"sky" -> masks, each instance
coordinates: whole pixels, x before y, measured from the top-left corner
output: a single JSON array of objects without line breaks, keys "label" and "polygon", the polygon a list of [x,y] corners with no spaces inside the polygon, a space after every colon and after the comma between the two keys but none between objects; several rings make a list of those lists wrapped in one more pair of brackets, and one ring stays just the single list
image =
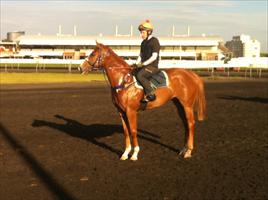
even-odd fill
[{"label": "sky", "polygon": [[54,35],[58,32],[59,25],[61,25],[63,34],[73,34],[73,27],[76,26],[78,35],[113,35],[115,34],[115,26],[118,25],[120,34],[129,34],[131,25],[133,25],[134,31],[134,35],[139,35],[137,28],[140,23],[146,19],[150,19],[154,26],[154,36],[171,36],[172,32],[172,27],[174,24],[177,35],[187,34],[187,27],[190,26],[190,35],[217,35],[222,37],[224,41],[231,40],[234,35],[246,34],[261,42],[261,52],[268,52],[267,43],[267,14],[268,0],[257,0],[253,1],[247,0],[223,0],[219,1],[215,0],[209,0],[205,1],[199,0],[177,1],[154,1],[150,0],[144,1],[136,1],[132,0],[118,1],[113,0],[107,1],[102,0],[96,1],[73,1],[69,0],[65,1],[56,1],[48,0],[44,1],[4,0],[0,0],[1,8],[1,39],[5,39],[7,32],[18,31],[25,31],[27,35],[33,34]]}]

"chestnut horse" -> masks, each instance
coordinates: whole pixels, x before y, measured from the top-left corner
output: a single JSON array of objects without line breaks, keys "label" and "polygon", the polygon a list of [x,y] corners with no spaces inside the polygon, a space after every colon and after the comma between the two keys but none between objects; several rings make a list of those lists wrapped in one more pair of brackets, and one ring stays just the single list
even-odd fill
[{"label": "chestnut horse", "polygon": [[[92,52],[79,67],[79,70],[84,74],[90,72],[93,68],[104,69],[106,73],[111,86],[112,101],[117,108],[122,122],[125,139],[125,150],[121,157],[121,160],[126,160],[131,150],[131,145],[130,134],[131,134],[134,147],[134,151],[131,157],[131,160],[138,160],[138,153],[140,149],[138,144],[137,133],[137,113],[139,110],[141,102],[140,102],[144,95],[143,90],[135,86],[134,82],[135,80],[132,74],[132,68],[121,58],[113,52],[111,48],[102,44],[96,42],[96,46]],[[194,127],[195,123],[194,116],[194,108],[196,104],[198,115],[198,120],[200,121],[204,120],[205,114],[205,106],[204,85],[202,79],[197,75],[191,71],[189,71],[182,69],[168,69],[164,71],[167,73],[169,81],[167,87],[163,87],[156,89],[155,93],[156,95],[156,100],[148,103],[146,109],[152,109],[161,106],[170,100],[173,100],[178,110],[180,105],[184,108],[184,114],[187,124],[185,134],[185,144],[183,148],[179,153],[185,158],[191,157],[194,140]]]}]

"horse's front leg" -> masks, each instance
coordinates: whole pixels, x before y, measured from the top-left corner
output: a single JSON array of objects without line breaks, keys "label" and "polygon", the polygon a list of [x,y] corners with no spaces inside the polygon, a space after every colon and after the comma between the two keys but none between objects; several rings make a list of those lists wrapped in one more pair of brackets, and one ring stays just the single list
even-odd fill
[{"label": "horse's front leg", "polygon": [[129,131],[127,118],[125,113],[120,113],[119,112],[122,123],[124,132],[125,140],[125,150],[120,159],[123,160],[127,160],[128,158],[128,154],[129,154],[131,150],[131,146],[129,134]]},{"label": "horse's front leg", "polygon": [[127,109],[127,112],[126,112],[128,120],[129,130],[131,134],[132,138],[132,140],[134,147],[134,151],[132,155],[131,160],[135,161],[138,160],[138,154],[140,149],[138,144],[137,133],[137,111],[131,109]]}]

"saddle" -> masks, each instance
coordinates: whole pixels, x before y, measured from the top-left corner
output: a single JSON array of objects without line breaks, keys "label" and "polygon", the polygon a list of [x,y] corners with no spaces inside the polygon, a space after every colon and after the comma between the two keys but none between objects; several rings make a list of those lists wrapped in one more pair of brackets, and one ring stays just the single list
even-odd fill
[{"label": "saddle", "polygon": [[[157,88],[166,87],[168,86],[168,77],[165,71],[159,70],[159,72],[155,74],[151,77],[150,78],[149,80],[152,88],[154,89],[152,90],[156,90]],[[135,82],[135,86],[138,88],[143,89],[142,85],[139,82],[134,75]]]}]

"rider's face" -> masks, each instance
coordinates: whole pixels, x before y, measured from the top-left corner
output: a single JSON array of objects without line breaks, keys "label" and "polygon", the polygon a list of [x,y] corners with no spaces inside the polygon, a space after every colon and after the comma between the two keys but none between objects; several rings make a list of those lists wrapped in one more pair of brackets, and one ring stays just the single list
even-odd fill
[{"label": "rider's face", "polygon": [[148,35],[147,31],[143,30],[141,32],[140,30],[140,35],[143,40],[147,38],[147,33]]}]

